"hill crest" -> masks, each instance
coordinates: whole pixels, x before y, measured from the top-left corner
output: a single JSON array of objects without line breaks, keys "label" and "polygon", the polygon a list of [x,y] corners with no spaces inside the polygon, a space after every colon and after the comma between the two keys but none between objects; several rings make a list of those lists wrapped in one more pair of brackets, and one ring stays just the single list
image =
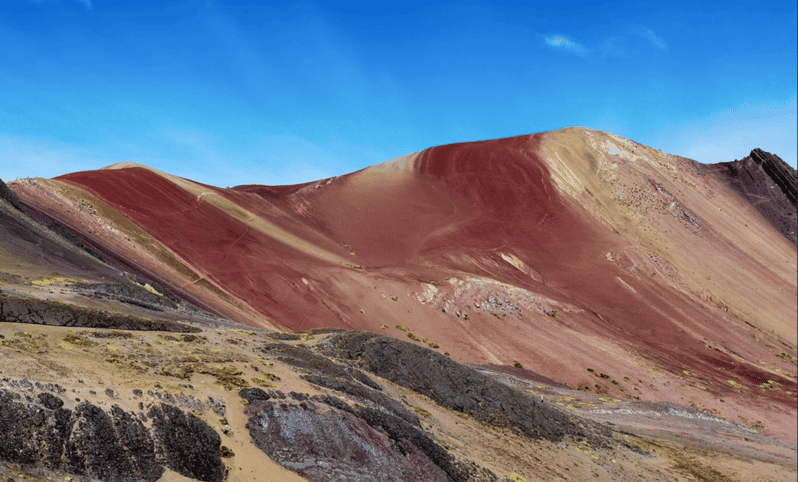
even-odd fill
[{"label": "hill crest", "polygon": [[[334,326],[425,339],[460,361],[509,365],[515,361],[558,381],[619,397],[641,396],[699,405],[748,418],[759,416],[760,385],[772,379],[786,388],[766,395],[779,408],[767,413],[767,423],[786,436],[794,426],[795,370],[789,358],[796,348],[796,248],[716,169],[606,133],[579,127],[534,135],[435,147],[346,175],[290,187],[252,186],[219,189],[140,167],[127,166],[62,176],[53,180],[21,181],[13,186],[26,206],[74,230],[77,235],[121,262],[147,272],[164,285],[221,315],[253,325],[295,330]],[[595,376],[596,371],[613,376],[617,384]]]}]

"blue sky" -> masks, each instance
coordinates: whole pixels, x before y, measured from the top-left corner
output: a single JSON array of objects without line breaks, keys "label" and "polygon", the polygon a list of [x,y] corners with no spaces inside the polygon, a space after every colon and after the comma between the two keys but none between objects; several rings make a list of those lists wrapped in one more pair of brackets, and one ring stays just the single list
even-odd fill
[{"label": "blue sky", "polygon": [[108,0],[1,0],[0,11],[0,177],[6,181],[22,177],[49,177],[124,161],[141,162],[184,177],[223,187],[247,183],[290,184],[339,175],[436,145],[512,136],[578,125],[608,131],[666,151],[709,163],[742,158],[758,146],[796,165],[796,5],[795,1],[721,2],[587,2],[367,2],[258,2],[235,0],[112,1]]}]

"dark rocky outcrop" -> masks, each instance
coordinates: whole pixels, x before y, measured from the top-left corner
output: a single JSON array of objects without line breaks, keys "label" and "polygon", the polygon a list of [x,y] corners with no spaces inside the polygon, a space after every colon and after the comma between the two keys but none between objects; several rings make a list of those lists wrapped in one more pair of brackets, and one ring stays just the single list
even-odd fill
[{"label": "dark rocky outcrop", "polygon": [[[247,401],[248,428],[253,441],[274,460],[312,480],[433,480],[470,481],[494,481],[499,479],[493,472],[472,462],[458,459],[421,426],[419,418],[401,403],[383,392],[379,384],[361,370],[372,373],[430,398],[442,406],[465,413],[490,426],[512,429],[528,437],[558,441],[564,439],[589,441],[594,446],[612,445],[610,430],[597,424],[569,415],[498,382],[431,350],[406,342],[370,333],[346,331],[333,334],[314,347],[274,343],[262,346],[263,352],[301,370],[302,378],[314,384],[343,394],[351,403],[329,395],[308,396],[293,392],[287,397],[280,391],[247,388],[238,393]],[[366,462],[363,453],[371,454]]]},{"label": "dark rocky outcrop", "polygon": [[64,403],[59,397],[55,396],[48,392],[41,392],[37,398],[39,403],[46,408],[51,410],[55,410],[63,407]]},{"label": "dark rocky outcrop", "polygon": [[776,229],[794,244],[798,244],[798,172],[777,156],[759,149],[754,149],[748,156],[741,160],[710,165],[709,170],[719,179],[735,191],[753,207]]},{"label": "dark rocky outcrop", "polygon": [[354,367],[341,365],[320,354],[306,347],[280,344],[270,344],[264,346],[262,350],[266,353],[277,355],[279,360],[307,372],[302,378],[316,385],[343,393],[359,399],[365,402],[370,402],[389,411],[411,423],[418,424],[418,418],[399,402],[381,393],[382,387],[360,370]]},{"label": "dark rocky outcrop", "polygon": [[166,308],[177,309],[179,305],[176,301],[166,296],[160,296],[140,286],[133,284],[122,284],[98,283],[94,284],[86,283],[76,283],[73,287],[85,295],[95,298],[117,301],[155,311],[162,311]]},{"label": "dark rocky outcrop", "polygon": [[573,417],[485,376],[434,351],[406,342],[365,332],[347,332],[328,337],[326,352],[333,356],[358,362],[365,370],[429,397],[445,407],[468,414],[478,420],[491,426],[512,428],[530,437],[559,441],[565,437],[588,440],[603,446],[611,432],[601,426]]},{"label": "dark rocky outcrop", "polygon": [[760,165],[773,181],[777,185],[792,204],[796,206],[798,199],[798,175],[795,170],[779,157],[775,155],[756,148],[750,153],[750,157],[759,165]]},{"label": "dark rocky outcrop", "polygon": [[497,476],[489,470],[467,461],[459,460],[450,453],[431,436],[422,429],[400,418],[381,410],[376,410],[370,407],[359,407],[358,413],[370,426],[388,434],[394,440],[399,442],[403,441],[408,442],[420,450],[441,469],[446,472],[449,478],[455,482],[492,482],[498,480]]},{"label": "dark rocky outcrop", "polygon": [[265,401],[272,399],[284,399],[286,398],[283,392],[279,390],[270,390],[267,392],[259,388],[248,388],[240,390],[239,395],[249,403],[252,403],[259,400]]},{"label": "dark rocky outcrop", "polygon": [[117,438],[111,417],[100,408],[88,402],[83,402],[74,410],[71,432],[64,448],[64,463],[66,471],[80,475],[86,475],[102,480],[133,480],[133,464],[131,459],[125,451],[123,446]]},{"label": "dark rocky outcrop", "polygon": [[415,443],[398,430],[389,431],[374,429],[381,424],[369,422],[355,413],[308,401],[297,403],[256,400],[247,406],[246,411],[250,418],[247,426],[254,443],[275,461],[313,481],[380,481],[384,480],[407,481],[447,481],[452,479]]},{"label": "dark rocky outcrop", "polygon": [[108,412],[85,400],[72,410],[63,407],[63,400],[53,394],[45,392],[38,394],[38,403],[28,397],[24,398],[11,390],[0,389],[0,456],[0,460],[27,466],[39,466],[47,469],[103,481],[156,481],[163,475],[165,466],[187,477],[209,482],[218,482],[224,479],[226,470],[220,459],[220,436],[203,421],[172,406],[162,404],[151,407],[152,428],[148,429],[141,419],[115,405]]},{"label": "dark rocky outcrop", "polygon": [[223,480],[225,476],[225,468],[220,459],[221,438],[209,425],[190,413],[186,413],[176,407],[162,403],[151,408],[148,415],[153,421],[153,431],[156,442],[156,451],[159,459],[164,461],[166,466],[183,475],[203,481],[213,482]]},{"label": "dark rocky outcrop", "polygon": [[[163,470],[158,464],[153,437],[140,420],[117,406],[112,406],[111,411],[116,437],[123,452],[129,457],[133,473],[137,474],[142,480],[159,477]],[[169,460],[162,458],[161,462],[171,467]]]},{"label": "dark rocky outcrop", "polygon": [[22,203],[14,191],[12,191],[0,178],[0,198],[6,201],[19,211],[24,212],[24,207]]},{"label": "dark rocky outcrop", "polygon": [[17,297],[0,293],[0,322],[21,323],[61,326],[93,328],[109,328],[121,330],[138,330],[180,332],[187,333],[200,332],[198,328],[180,323],[167,320],[142,318],[110,312],[94,310],[54,301]]}]

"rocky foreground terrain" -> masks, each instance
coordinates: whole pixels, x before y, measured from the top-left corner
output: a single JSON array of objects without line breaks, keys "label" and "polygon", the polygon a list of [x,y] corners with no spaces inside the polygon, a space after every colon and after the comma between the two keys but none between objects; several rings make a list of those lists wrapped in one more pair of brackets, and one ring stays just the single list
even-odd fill
[{"label": "rocky foreground terrain", "polygon": [[5,370],[0,382],[0,426],[4,435],[0,448],[0,474],[7,480],[302,480],[455,480],[752,480],[788,480],[795,475],[795,446],[732,422],[690,408],[593,396],[561,385],[537,381],[535,374],[519,369],[471,368],[417,344],[371,333],[350,331],[287,333],[226,327],[187,329],[191,333],[63,327],[4,323],[0,327]]},{"label": "rocky foreground terrain", "polygon": [[794,480],[796,476],[796,172],[773,155],[756,150],[743,160],[706,167],[611,135],[579,128],[532,136],[436,148],[342,177],[291,187],[244,186],[224,191],[139,166],[122,166],[49,180],[20,180],[0,188],[0,480],[454,480]]}]

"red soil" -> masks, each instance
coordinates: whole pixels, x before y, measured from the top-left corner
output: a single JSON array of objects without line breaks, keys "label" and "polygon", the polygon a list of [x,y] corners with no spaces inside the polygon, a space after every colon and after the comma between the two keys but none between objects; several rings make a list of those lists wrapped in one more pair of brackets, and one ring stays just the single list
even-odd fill
[{"label": "red soil", "polygon": [[[796,384],[786,365],[773,358],[772,342],[754,343],[744,324],[734,320],[698,294],[667,280],[638,239],[597,220],[577,199],[561,192],[540,152],[544,134],[431,148],[418,154],[333,179],[289,187],[241,186],[231,189],[205,188],[308,242],[348,261],[344,264],[315,257],[200,198],[158,174],[141,167],[74,173],[56,179],[90,192],[137,224],[199,274],[225,290],[237,302],[260,314],[239,319],[252,325],[269,321],[291,331],[326,326],[382,331],[404,338],[406,329],[418,337],[426,337],[463,362],[509,364],[518,359],[531,370],[556,380],[625,397],[635,395],[686,404],[694,400],[706,408],[725,407],[719,397],[738,400],[732,414],[754,414],[762,398],[780,409],[763,416],[776,433],[794,441]],[[181,287],[222,313],[233,313],[229,301],[194,288],[195,279],[184,279]],[[498,296],[520,309],[493,316],[483,307],[488,296]],[[421,304],[417,298],[431,285],[438,294]],[[760,390],[769,379],[779,384],[780,390]],[[507,256],[513,256],[524,264],[514,268]],[[691,240],[675,243],[689,252]],[[794,339],[786,352],[795,352]]]}]

